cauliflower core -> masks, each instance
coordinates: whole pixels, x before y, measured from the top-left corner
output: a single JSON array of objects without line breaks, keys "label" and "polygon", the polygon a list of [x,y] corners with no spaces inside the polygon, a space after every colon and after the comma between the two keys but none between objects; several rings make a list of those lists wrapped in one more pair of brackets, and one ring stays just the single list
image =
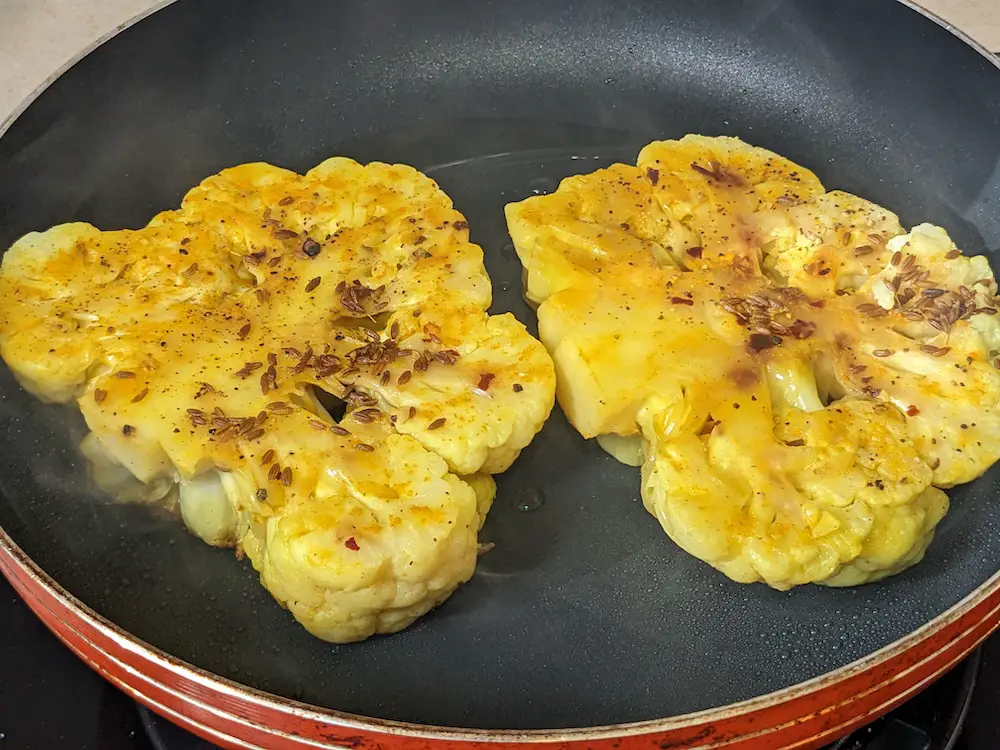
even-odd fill
[{"label": "cauliflower core", "polygon": [[690,137],[653,143],[641,150],[636,167],[621,164],[563,181],[557,191],[506,206],[507,224],[526,273],[528,298],[538,304],[539,335],[556,362],[558,401],[576,429],[623,462],[642,466],[644,503],[675,543],[739,582],[763,581],[779,590],[806,583],[853,585],[893,574],[920,560],[949,504],[942,488],[974,479],[1000,457],[1000,375],[993,360],[1000,346],[994,278],[985,258],[963,256],[942,229],[922,224],[906,234],[893,213],[852,195],[826,191],[814,174],[782,157],[732,138]]},{"label": "cauliflower core", "polygon": [[468,225],[435,183],[410,167],[332,158],[302,176],[265,164],[246,164],[210,177],[188,193],[179,209],[159,214],[144,229],[102,232],[87,224],[68,224],[23,237],[4,255],[0,277],[0,353],[25,388],[46,401],[77,401],[91,431],[83,447],[108,488],[129,499],[178,504],[187,527],[211,544],[234,546],[249,557],[265,586],[313,635],[338,643],[399,630],[449,596],[474,571],[478,531],[496,491],[490,475],[507,469],[542,426],[554,403],[555,371],[546,350],[511,315],[487,316],[492,294],[480,248],[468,240]]}]

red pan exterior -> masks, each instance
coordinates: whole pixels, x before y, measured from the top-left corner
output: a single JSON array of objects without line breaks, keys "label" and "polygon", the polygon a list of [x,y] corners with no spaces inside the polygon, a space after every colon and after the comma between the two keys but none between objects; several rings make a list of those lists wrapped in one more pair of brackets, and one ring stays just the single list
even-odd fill
[{"label": "red pan exterior", "polygon": [[867,658],[812,681],[733,706],[654,722],[555,732],[467,731],[393,723],[321,710],[247,688],[192,667],[145,644],[88,609],[49,578],[0,529],[0,570],[45,624],[92,668],[144,705],[190,731],[224,747],[293,750],[304,748],[335,748],[423,750],[513,749],[538,744],[554,750],[710,749],[755,750],[814,750],[877,718],[921,690],[975,649],[1000,623],[1000,573],[975,592],[925,627]]}]

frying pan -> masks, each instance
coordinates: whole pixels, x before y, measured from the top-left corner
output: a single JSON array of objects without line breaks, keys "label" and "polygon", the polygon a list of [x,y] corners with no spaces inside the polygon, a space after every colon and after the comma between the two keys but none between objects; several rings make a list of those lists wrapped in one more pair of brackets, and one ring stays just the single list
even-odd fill
[{"label": "frying pan", "polygon": [[[573,432],[558,410],[521,459],[504,475],[483,537],[497,546],[480,560],[476,575],[443,606],[403,633],[339,647],[312,638],[260,588],[250,566],[193,538],[175,518],[109,501],[91,487],[76,446],[84,427],[72,409],[41,404],[21,391],[5,369],[0,376],[0,566],[35,611],[90,664],[152,708],[217,743],[243,748],[517,746],[707,748],[814,748],[887,710],[931,681],[986,637],[1000,620],[1000,470],[951,492],[952,508],[922,564],[885,582],[846,590],[804,587],[786,593],[733,583],[674,546],[640,505],[638,472],[619,464]],[[496,312],[511,311],[533,327],[502,215],[503,203],[554,188],[561,177],[632,159],[646,141],[690,133],[738,135],[815,169],[827,186],[855,192],[898,211],[904,224],[938,222],[971,255],[1000,247],[1000,71],[986,55],[913,8],[890,0],[688,0],[505,0],[501,2],[186,0],[163,7],[90,52],[36,97],[0,138],[0,245],[56,223],[83,219],[104,228],[140,227],[157,211],[177,205],[185,190],[222,167],[260,159],[302,171],[331,155],[410,163],[435,178],[468,218],[494,284]]]}]

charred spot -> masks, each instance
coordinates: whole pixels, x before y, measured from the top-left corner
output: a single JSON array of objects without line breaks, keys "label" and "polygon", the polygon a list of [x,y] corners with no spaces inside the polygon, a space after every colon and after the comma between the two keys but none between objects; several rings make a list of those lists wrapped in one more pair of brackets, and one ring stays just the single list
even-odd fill
[{"label": "charred spot", "polygon": [[741,367],[730,371],[728,375],[732,380],[736,386],[742,389],[748,389],[755,385],[759,382],[759,370],[748,367]]},{"label": "charred spot", "polygon": [[779,335],[764,333],[754,333],[749,336],[748,350],[752,353],[756,353],[774,347],[778,346],[782,343],[782,339]]}]

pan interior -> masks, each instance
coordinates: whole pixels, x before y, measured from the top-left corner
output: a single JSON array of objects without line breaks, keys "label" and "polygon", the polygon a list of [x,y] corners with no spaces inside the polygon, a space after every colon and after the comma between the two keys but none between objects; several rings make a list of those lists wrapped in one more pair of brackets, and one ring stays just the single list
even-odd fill
[{"label": "pan interior", "polygon": [[[396,1],[276,4],[258,0],[170,5],[98,49],[51,86],[0,139],[0,244],[6,246],[24,232],[71,220],[87,220],[105,228],[140,225],[208,173],[258,158],[302,171],[330,154],[410,163],[436,178],[468,218],[494,284],[494,312],[511,311],[533,328],[534,316],[521,297],[520,269],[503,222],[503,203],[555,188],[560,178],[633,158],[645,141],[687,133],[734,134],[800,161],[833,187],[851,190],[900,212],[904,225],[924,220],[943,224],[970,254],[1000,245],[1000,73],[976,53],[913,11],[888,0],[841,2],[557,2],[530,0],[456,5]],[[5,369],[0,374],[0,525],[50,574],[83,602],[140,638],[195,665],[275,694],[357,714],[429,724],[477,728],[561,728],[652,719],[730,704],[825,674],[910,633],[977,588],[1000,568],[1000,471],[951,492],[952,506],[923,564],[883,583],[840,591],[808,586],[787,593],[733,583],[672,545],[640,504],[638,471],[620,465],[574,433],[558,410],[512,470],[499,477],[499,496],[483,535],[497,546],[480,560],[476,576],[445,605],[401,634],[347,646],[325,644],[307,635],[258,585],[250,566],[189,536],[176,520],[140,507],[115,505],[91,489],[75,447],[84,427],[72,409],[42,405],[21,392]]]}]

